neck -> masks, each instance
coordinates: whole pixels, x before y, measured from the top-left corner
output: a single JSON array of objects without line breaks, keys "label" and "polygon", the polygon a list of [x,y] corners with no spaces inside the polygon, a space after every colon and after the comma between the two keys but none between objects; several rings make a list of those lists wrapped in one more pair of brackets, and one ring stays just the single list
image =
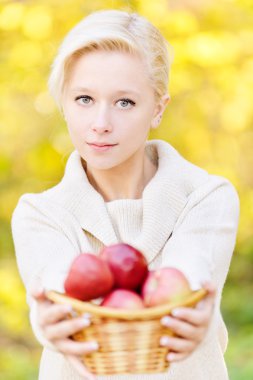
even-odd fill
[{"label": "neck", "polygon": [[108,170],[97,170],[88,166],[86,168],[87,176],[91,184],[102,196],[106,202],[107,202],[119,199],[141,199],[144,188],[154,175],[157,169],[157,167],[144,152],[137,152],[138,157],[135,155],[123,164]]}]

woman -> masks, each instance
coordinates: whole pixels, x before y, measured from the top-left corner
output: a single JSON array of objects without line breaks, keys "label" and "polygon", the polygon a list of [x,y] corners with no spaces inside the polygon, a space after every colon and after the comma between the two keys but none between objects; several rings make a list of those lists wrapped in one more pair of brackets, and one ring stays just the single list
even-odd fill
[{"label": "woman", "polygon": [[227,342],[226,330],[220,312],[221,295],[234,247],[237,229],[239,204],[236,192],[230,183],[224,178],[212,175],[185,160],[170,144],[159,140],[147,141],[149,130],[158,126],[169,100],[167,89],[169,68],[171,60],[167,42],[155,27],[139,15],[114,10],[97,12],[88,16],[72,29],[63,42],[54,63],[49,81],[50,90],[64,116],[75,150],[69,157],[63,179],[58,185],[39,194],[27,194],[22,196],[14,212],[12,226],[18,266],[27,291],[31,322],[35,335],[44,347],[40,369],[40,380],[94,379],[81,362],[80,357],[99,348],[96,342],[74,342],[68,337],[90,323],[88,316],[65,320],[66,315],[71,309],[67,306],[51,304],[45,297],[44,289],[49,288],[63,291],[63,282],[70,264],[75,256],[82,252],[93,252],[97,254],[103,246],[122,241],[134,245],[146,255],[150,269],[166,266],[173,266],[183,271],[194,289],[204,285],[210,293],[195,309],[179,308],[161,321],[175,332],[179,337],[161,337],[161,344],[170,347],[168,359],[172,363],[169,372],[160,374],[116,376],[112,379],[159,379],[216,380],[228,378],[223,356]]}]

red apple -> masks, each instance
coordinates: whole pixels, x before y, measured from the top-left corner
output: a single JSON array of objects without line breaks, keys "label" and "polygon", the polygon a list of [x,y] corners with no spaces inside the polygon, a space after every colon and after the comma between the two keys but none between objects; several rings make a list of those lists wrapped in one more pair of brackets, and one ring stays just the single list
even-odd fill
[{"label": "red apple", "polygon": [[114,282],[113,276],[107,263],[100,258],[92,254],[87,253],[83,253],[76,257],[73,261],[66,279],[64,283],[64,287],[67,295],[80,300],[86,301],[100,297],[104,296],[112,289]]},{"label": "red apple", "polygon": [[101,304],[101,306],[111,307],[111,308],[132,309],[130,310],[140,309],[144,308],[144,304],[142,298],[136,293],[132,291],[124,289],[116,289],[109,293],[104,299]]},{"label": "red apple", "polygon": [[142,253],[133,247],[127,244],[123,243],[119,243],[114,245],[108,246],[103,249],[100,254],[100,257],[108,263],[111,270],[113,274],[115,283],[114,284],[115,288],[121,288],[133,290],[137,289],[141,285],[145,279],[148,271],[147,266],[147,262],[145,258]]},{"label": "red apple", "polygon": [[165,267],[154,271],[150,271],[142,287],[142,291],[141,291],[145,306],[151,307],[152,306],[156,306],[162,304],[181,300],[191,292],[191,289],[188,281],[184,274],[179,270],[175,268],[171,267]]}]

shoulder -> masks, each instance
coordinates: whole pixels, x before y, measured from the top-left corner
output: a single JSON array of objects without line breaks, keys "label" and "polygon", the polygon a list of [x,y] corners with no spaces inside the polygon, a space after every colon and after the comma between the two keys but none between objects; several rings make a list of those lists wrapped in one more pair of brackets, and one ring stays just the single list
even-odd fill
[{"label": "shoulder", "polygon": [[211,223],[212,216],[216,220],[226,220],[229,224],[238,225],[240,209],[240,200],[236,189],[232,183],[227,179],[221,176],[210,174],[207,175],[207,180],[195,188],[193,192],[189,194],[185,209],[185,213],[188,209],[200,214],[205,221]]},{"label": "shoulder", "polygon": [[152,146],[156,146],[159,163],[159,178],[162,180],[166,179],[167,186],[175,186],[175,191],[188,202],[195,203],[211,195],[213,199],[222,200],[227,203],[234,204],[238,209],[239,205],[239,199],[237,191],[234,186],[229,180],[222,176],[208,173],[208,171],[194,164],[182,156],[173,146],[166,142],[161,140],[151,140],[149,144],[152,150]]},{"label": "shoulder", "polygon": [[35,215],[41,215],[41,217],[44,215],[59,215],[57,214],[68,210],[67,206],[69,203],[68,201],[70,196],[74,196],[73,191],[75,188],[73,185],[73,181],[75,181],[76,172],[80,171],[80,159],[76,151],[73,151],[67,161],[63,177],[60,182],[50,188],[38,193],[28,193],[24,194],[20,197],[14,210],[12,216],[13,220],[31,217]]},{"label": "shoulder", "polygon": [[37,214],[47,213],[47,210],[51,210],[56,208],[57,204],[56,199],[57,199],[56,195],[59,184],[57,184],[41,192],[35,193],[26,193],[20,196],[13,212],[12,218],[23,218]]},{"label": "shoulder", "polygon": [[58,212],[55,212],[56,207],[52,202],[44,197],[44,193],[28,193],[23,195],[19,198],[18,202],[12,214],[11,223],[13,231],[26,229],[36,227],[34,226],[51,225],[57,223],[57,220],[61,220],[57,216]]}]

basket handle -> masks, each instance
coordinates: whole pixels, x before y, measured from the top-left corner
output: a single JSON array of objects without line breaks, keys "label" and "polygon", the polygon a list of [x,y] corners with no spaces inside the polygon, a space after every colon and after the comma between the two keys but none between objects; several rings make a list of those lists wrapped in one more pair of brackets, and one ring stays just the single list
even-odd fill
[{"label": "basket handle", "polygon": [[172,310],[177,307],[193,307],[202,299],[209,293],[206,289],[200,289],[196,291],[193,291],[185,298],[180,301],[142,309],[140,310],[127,310],[104,307],[87,302],[85,302],[69,297],[64,294],[54,291],[46,291],[46,297],[53,302],[61,304],[70,304],[77,312],[84,313],[86,312],[94,315],[100,317],[106,317],[125,320],[146,320],[152,318],[159,318],[167,314],[171,313]]}]

